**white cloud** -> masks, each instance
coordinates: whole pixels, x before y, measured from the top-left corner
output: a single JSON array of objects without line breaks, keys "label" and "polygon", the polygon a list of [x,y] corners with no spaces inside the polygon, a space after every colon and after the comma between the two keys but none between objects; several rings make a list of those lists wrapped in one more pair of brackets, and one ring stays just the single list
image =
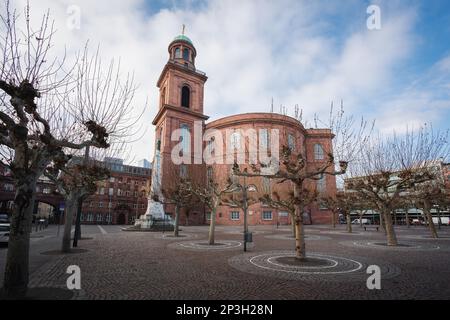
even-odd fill
[{"label": "white cloud", "polygon": [[[55,40],[55,50],[61,53],[65,45],[72,52],[81,48],[87,39],[95,47],[99,42],[105,59],[120,56],[123,70],[134,70],[140,88],[135,101],[137,111],[149,98],[149,107],[143,119],[148,127],[147,135],[132,146],[136,159],[153,157],[154,131],[151,122],[157,111],[158,97],[156,82],[168,57],[167,46],[180,31],[183,23],[187,26],[187,35],[193,40],[198,52],[197,67],[209,75],[205,93],[205,111],[212,119],[240,112],[269,111],[271,98],[275,97],[276,111],[280,103],[290,107],[298,103],[304,110],[307,117],[311,118],[314,112],[323,113],[328,111],[330,101],[344,99],[348,111],[366,114],[369,107],[379,111],[386,127],[395,126],[407,106],[416,105],[407,115],[412,122],[437,117],[424,112],[419,105],[432,101],[436,110],[443,108],[448,101],[435,101],[430,89],[420,93],[421,99],[406,99],[410,97],[404,89],[398,96],[389,91],[395,83],[399,65],[411,56],[415,41],[413,30],[415,19],[414,8],[391,9],[391,19],[384,18],[381,31],[370,31],[365,28],[366,8],[359,1],[329,2],[287,0],[283,1],[210,1],[193,8],[188,0],[184,5],[161,10],[149,15],[144,0],[77,0],[40,0],[32,3],[33,18],[37,18],[49,7],[58,29]],[[81,30],[69,30],[66,26],[68,6],[75,4],[81,8]],[[450,60],[443,60],[439,66],[444,69],[450,66]],[[19,0],[14,5],[23,7],[25,0]]]}]

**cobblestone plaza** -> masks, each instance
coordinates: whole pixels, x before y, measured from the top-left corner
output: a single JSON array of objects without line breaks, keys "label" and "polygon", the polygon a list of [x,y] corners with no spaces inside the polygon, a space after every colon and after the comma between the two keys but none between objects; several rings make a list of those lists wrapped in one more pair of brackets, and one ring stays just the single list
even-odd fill
[{"label": "cobblestone plaza", "polygon": [[[63,255],[57,252],[61,241],[56,235],[56,226],[32,234],[30,262],[30,287],[42,290],[40,298],[46,298],[52,292],[66,292],[58,298],[83,299],[268,299],[450,299],[450,268],[450,228],[442,227],[439,240],[430,239],[426,227],[396,227],[400,246],[393,248],[385,246],[385,236],[383,231],[365,231],[357,225],[352,234],[346,233],[343,225],[335,228],[323,226],[306,226],[306,244],[310,262],[301,266],[288,264],[294,255],[294,244],[290,226],[252,226],[253,242],[244,254],[239,227],[219,226],[216,231],[216,246],[207,246],[208,226],[182,226],[181,237],[174,238],[171,233],[143,232],[125,232],[118,226],[83,226],[83,239],[74,253]],[[71,265],[78,265],[81,271],[81,289],[70,292],[66,289],[67,269]],[[366,272],[369,265],[378,265],[381,271],[381,289],[368,290],[366,283],[370,275]],[[1,247],[0,252],[0,266],[3,271],[7,248]]]}]

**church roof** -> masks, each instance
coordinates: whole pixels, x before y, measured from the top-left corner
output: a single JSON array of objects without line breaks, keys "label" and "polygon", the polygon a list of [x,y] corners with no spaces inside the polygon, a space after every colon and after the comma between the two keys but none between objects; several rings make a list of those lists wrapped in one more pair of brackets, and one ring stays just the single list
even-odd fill
[{"label": "church roof", "polygon": [[176,41],[185,41],[189,43],[193,46],[193,43],[190,38],[184,35],[180,35],[176,37],[175,37],[173,41],[173,42]]}]

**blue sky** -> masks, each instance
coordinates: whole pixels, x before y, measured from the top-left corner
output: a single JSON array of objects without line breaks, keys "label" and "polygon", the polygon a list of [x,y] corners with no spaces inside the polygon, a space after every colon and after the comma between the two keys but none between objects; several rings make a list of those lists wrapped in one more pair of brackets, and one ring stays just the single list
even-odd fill
[{"label": "blue sky", "polygon": [[[136,159],[153,157],[154,132],[151,122],[157,111],[158,102],[157,79],[168,57],[167,46],[181,30],[181,25],[186,23],[186,34],[193,40],[198,52],[196,66],[209,76],[205,91],[205,112],[213,119],[240,112],[269,111],[271,99],[275,100],[275,111],[282,104],[288,108],[288,114],[293,114],[295,104],[300,104],[306,119],[312,120],[315,112],[325,119],[332,100],[337,105],[342,98],[348,113],[376,119],[379,130],[385,132],[400,131],[428,122],[441,129],[447,129],[450,116],[450,0],[411,1],[400,0],[376,1],[349,0],[323,1],[282,0],[278,1],[246,0],[189,1],[155,0],[96,0],[41,0],[32,4],[32,10],[37,16],[49,8],[59,30],[54,44],[57,49],[79,50],[86,40],[101,46],[105,58],[120,56],[123,68],[135,71],[140,87],[135,102],[140,107],[148,98],[148,106],[143,120],[148,123],[146,135],[131,148]],[[371,31],[366,28],[367,6],[377,4],[381,11],[381,29]],[[81,14],[81,28],[69,31],[66,26],[68,5],[80,6]],[[20,7],[26,0],[16,0]]]}]

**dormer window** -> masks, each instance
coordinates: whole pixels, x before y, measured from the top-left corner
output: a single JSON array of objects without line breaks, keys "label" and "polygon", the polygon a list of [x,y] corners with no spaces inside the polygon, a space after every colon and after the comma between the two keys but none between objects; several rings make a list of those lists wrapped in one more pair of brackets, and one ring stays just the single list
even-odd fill
[{"label": "dormer window", "polygon": [[183,59],[189,61],[189,49],[185,48],[183,50]]},{"label": "dormer window", "polygon": [[184,107],[189,108],[190,106],[190,90],[188,86],[183,86],[181,92],[181,106]]}]

